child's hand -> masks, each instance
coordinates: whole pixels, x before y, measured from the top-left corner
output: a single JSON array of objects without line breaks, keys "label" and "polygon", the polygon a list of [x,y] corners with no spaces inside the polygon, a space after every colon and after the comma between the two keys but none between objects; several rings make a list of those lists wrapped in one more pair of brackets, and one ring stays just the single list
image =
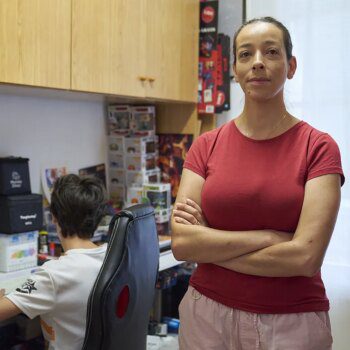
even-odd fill
[{"label": "child's hand", "polygon": [[182,203],[180,202],[176,203],[175,208],[173,211],[174,218],[176,222],[188,225],[195,225],[208,226],[201,209],[199,205],[194,201],[186,198],[186,203]]},{"label": "child's hand", "polygon": [[0,298],[2,298],[5,294],[5,289],[0,289]]}]

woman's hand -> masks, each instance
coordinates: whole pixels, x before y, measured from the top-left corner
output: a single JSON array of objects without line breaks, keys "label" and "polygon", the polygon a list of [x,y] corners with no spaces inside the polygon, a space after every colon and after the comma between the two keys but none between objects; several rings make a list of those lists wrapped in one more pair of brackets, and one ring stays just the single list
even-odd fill
[{"label": "woman's hand", "polygon": [[[205,219],[201,209],[199,205],[194,201],[186,198],[186,203],[177,202],[173,211],[174,218],[176,222],[187,225],[199,225],[203,226],[208,227],[208,225]],[[290,241],[293,238],[293,234],[286,232],[279,231],[273,230],[263,230],[270,235],[271,245],[277,244]]]},{"label": "woman's hand", "polygon": [[195,225],[208,226],[208,225],[205,219],[202,211],[199,205],[194,201],[190,199],[186,199],[186,203],[177,202],[173,211],[174,219],[177,223],[188,225]]}]

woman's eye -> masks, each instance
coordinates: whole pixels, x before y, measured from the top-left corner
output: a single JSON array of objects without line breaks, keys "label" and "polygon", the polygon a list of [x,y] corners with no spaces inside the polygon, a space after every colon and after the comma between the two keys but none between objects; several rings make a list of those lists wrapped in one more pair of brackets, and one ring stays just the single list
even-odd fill
[{"label": "woman's eye", "polygon": [[245,58],[249,56],[249,52],[248,51],[244,51],[240,53],[239,56],[241,58]]},{"label": "woman's eye", "polygon": [[278,50],[274,49],[269,49],[267,52],[268,54],[273,55],[277,55],[278,54]]}]

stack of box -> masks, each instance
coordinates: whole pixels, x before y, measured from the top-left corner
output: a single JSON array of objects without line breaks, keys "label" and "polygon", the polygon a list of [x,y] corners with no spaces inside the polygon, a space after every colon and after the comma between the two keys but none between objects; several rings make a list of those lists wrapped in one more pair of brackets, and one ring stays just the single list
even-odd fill
[{"label": "stack of box", "polygon": [[30,186],[29,175],[28,158],[23,158],[8,157],[6,158],[0,158],[0,272],[6,272],[37,266],[38,230],[42,228],[43,220],[42,195],[36,194],[32,194]]},{"label": "stack of box", "polygon": [[113,201],[119,205],[122,205],[125,197],[125,178],[124,155],[124,136],[110,135],[108,143],[109,147],[108,146],[109,152],[108,156],[109,162],[109,186],[110,196]]},{"label": "stack of box", "polygon": [[111,199],[118,205],[123,206],[126,199],[127,188],[132,187],[141,187],[145,183],[160,182],[160,171],[157,167],[158,150],[157,143],[157,138],[155,134],[155,106],[139,106],[113,105],[108,107],[109,152],[109,187]]},{"label": "stack of box", "polygon": [[157,149],[158,149],[156,136],[155,134],[147,136],[130,136],[124,138],[125,152],[126,185],[129,187],[133,185],[137,185],[142,186],[143,183],[152,183],[160,181],[160,171],[157,166],[158,154]]},{"label": "stack of box", "polygon": [[108,142],[109,180],[109,187],[110,197],[117,206],[122,208],[125,197],[126,191],[124,157],[124,136],[130,135],[131,130],[130,126],[131,118],[131,108],[127,105],[110,105],[108,108],[108,121],[107,119],[109,138]]}]

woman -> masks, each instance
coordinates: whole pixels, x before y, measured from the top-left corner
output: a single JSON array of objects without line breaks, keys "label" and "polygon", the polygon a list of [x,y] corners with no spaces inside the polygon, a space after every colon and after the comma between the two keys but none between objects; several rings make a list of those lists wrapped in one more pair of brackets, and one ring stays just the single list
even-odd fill
[{"label": "woman", "polygon": [[176,259],[198,262],[198,267],[191,279],[189,288],[179,307],[181,323],[179,340],[181,349],[192,350],[216,349],[317,350],[332,349],[332,338],[328,313],[329,305],[320,274],[320,268],[335,224],[340,202],[340,188],[344,181],[339,150],[334,140],[327,134],[319,131],[288,113],[284,104],[283,91],[286,79],[292,79],[297,66],[288,29],[270,16],[246,22],[237,32],[234,39],[234,77],[244,90],[245,102],[242,114],[221,127],[200,136],[191,147],[186,159],[172,221],[173,232],[172,247]]}]

